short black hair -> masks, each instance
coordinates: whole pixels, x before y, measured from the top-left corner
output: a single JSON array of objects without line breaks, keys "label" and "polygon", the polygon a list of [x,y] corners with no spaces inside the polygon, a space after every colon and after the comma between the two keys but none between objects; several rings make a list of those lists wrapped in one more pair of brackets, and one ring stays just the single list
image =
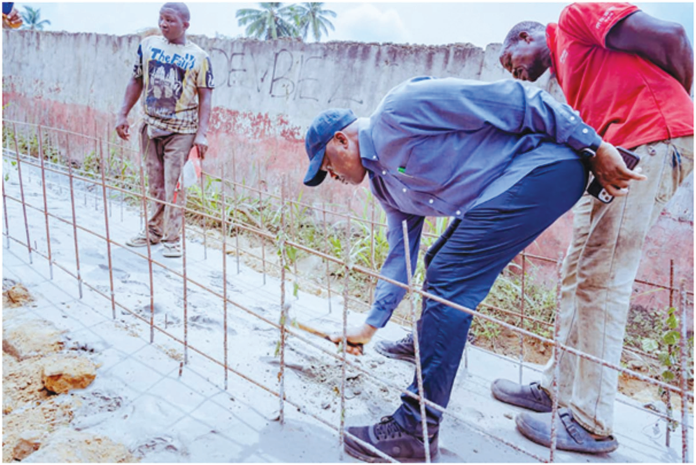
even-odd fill
[{"label": "short black hair", "polygon": [[516,44],[520,39],[520,32],[530,32],[538,30],[545,30],[546,26],[538,22],[534,21],[524,21],[515,25],[509,32],[505,38],[503,45],[503,50],[504,50],[511,46]]},{"label": "short black hair", "polygon": [[188,8],[185,3],[179,2],[169,2],[162,5],[161,9],[167,8],[175,10],[183,21],[190,22],[190,12]]}]

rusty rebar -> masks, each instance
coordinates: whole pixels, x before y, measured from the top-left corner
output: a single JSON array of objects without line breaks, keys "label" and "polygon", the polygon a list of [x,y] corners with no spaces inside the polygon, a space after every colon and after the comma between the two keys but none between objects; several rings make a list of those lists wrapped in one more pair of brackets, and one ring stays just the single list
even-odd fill
[{"label": "rusty rebar", "polygon": [[44,160],[43,139],[43,135],[41,130],[41,126],[38,126],[39,143],[38,141],[39,149],[39,155],[41,166],[41,180],[43,199],[45,222],[47,244],[47,248],[49,268],[50,279],[53,280],[53,270],[52,261],[53,263],[51,248],[50,230],[48,210],[46,188],[46,184]]},{"label": "rusty rebar", "polygon": [[688,400],[686,396],[687,389],[687,360],[688,356],[687,349],[687,309],[686,302],[685,281],[681,278],[679,288],[679,309],[680,323],[679,327],[680,331],[679,345],[680,351],[680,379],[682,420],[681,424],[682,434],[682,460],[685,464],[689,462],[689,458],[688,411]]},{"label": "rusty rebar", "polygon": [[145,179],[143,166],[145,162],[145,156],[148,151],[151,140],[148,136],[147,146],[141,151],[139,169],[140,175],[142,214],[144,225],[145,236],[147,245],[147,257],[149,268],[150,307],[150,343],[154,343],[154,285],[152,252],[151,247],[152,245],[149,224],[149,218],[147,206],[147,198],[145,188]]},{"label": "rusty rebar", "polygon": [[[407,272],[408,296],[411,313],[411,322],[415,354],[416,370],[416,376],[419,395],[421,399],[425,399],[423,383],[420,349],[415,306],[413,301],[415,297],[413,293],[413,282],[410,247],[408,232],[408,225],[406,219],[402,223],[402,230],[405,254],[405,259]],[[425,450],[425,459],[426,463],[430,463],[431,461],[426,411],[425,402],[419,401],[420,408],[423,442]]]},{"label": "rusty rebar", "polygon": [[280,251],[281,273],[281,278],[280,307],[281,311],[280,322],[280,370],[279,374],[280,410],[280,423],[284,425],[285,419],[284,405],[285,397],[285,360],[286,334],[287,330],[286,326],[288,314],[287,310],[285,286],[286,276],[285,270],[286,266],[286,237],[285,214],[285,197],[286,181],[283,177],[281,185],[281,204],[280,208],[281,226],[278,244]]},{"label": "rusty rebar", "polygon": [[237,274],[240,274],[240,258],[239,235],[240,231],[239,226],[237,219],[238,199],[236,188],[237,185],[236,180],[236,151],[233,147],[232,152],[232,187],[234,200],[233,217],[233,221],[235,225],[235,244],[236,260]]},{"label": "rusty rebar", "polygon": [[[82,288],[83,282],[81,276],[79,254],[77,227],[76,211],[75,207],[74,186],[72,170],[72,163],[68,162],[68,167],[70,191],[72,220],[74,243],[76,263],[76,273],[77,275],[79,294],[81,300],[83,295]],[[66,150],[68,154],[68,159],[71,160],[69,138],[66,134]]]},{"label": "rusty rebar", "polygon": [[28,256],[30,264],[33,264],[31,243],[29,230],[28,219],[26,211],[26,204],[24,192],[23,180],[22,176],[20,155],[19,148],[17,140],[17,133],[16,126],[13,122],[13,135],[15,146],[15,152],[17,164],[18,181],[20,189],[20,195],[22,203],[27,243]]},{"label": "rusty rebar", "polygon": [[112,309],[112,318],[115,320],[116,316],[115,293],[113,275],[113,268],[111,250],[111,245],[109,221],[107,195],[104,167],[104,154],[102,148],[102,143],[99,144],[100,150],[100,160],[102,165],[101,176],[103,191],[103,202],[105,226],[105,231],[107,250],[109,274]]},{"label": "rusty rebar", "polygon": [[[371,210],[370,233],[371,240],[370,243],[370,265],[372,270],[376,270],[375,259],[375,248],[374,246],[376,238],[375,237],[375,205],[374,196],[371,196],[370,199]],[[374,301],[374,295],[376,284],[376,280],[370,277],[370,294],[369,301],[372,302]]]},{"label": "rusty rebar", "polygon": [[[347,351],[348,342],[347,337],[347,327],[348,301],[350,278],[350,255],[352,238],[350,217],[348,218],[346,224],[345,238],[343,242],[342,250],[344,266],[343,304],[342,323],[341,356],[342,356],[341,367],[341,385],[340,392],[341,396],[340,403],[339,445],[340,457],[342,461],[344,457],[345,428],[346,406],[346,385]],[[351,200],[349,196],[347,208],[350,212],[351,209]]]},{"label": "rusty rebar", "polygon": [[[127,169],[123,152],[123,139],[119,143],[121,163],[121,171],[120,175],[121,181],[121,188],[126,186],[125,182],[126,174]],[[123,215],[125,199],[125,194],[123,190],[120,190],[121,197],[120,202],[120,218],[122,224],[123,222]]]},{"label": "rusty rebar", "polygon": [[184,209],[187,202],[187,189],[182,186],[181,191],[181,201],[183,206],[181,214],[182,219],[181,234],[182,261],[183,287],[183,305],[184,339],[184,363],[188,365],[188,290],[187,267],[186,238],[186,222]]},{"label": "rusty rebar", "polygon": [[3,175],[2,182],[3,204],[5,224],[6,247],[9,251],[11,242],[10,239],[9,224],[8,220],[7,203],[7,198],[5,188],[5,178]]},{"label": "rusty rebar", "polygon": [[[199,161],[201,170],[200,183],[202,205],[206,206],[205,197],[204,178],[207,175],[203,173],[203,157],[199,157]],[[204,260],[207,260],[207,220],[202,216],[202,226],[204,253]],[[207,207],[205,207],[207,211]]]},{"label": "rusty rebar", "polygon": [[221,165],[221,205],[222,209],[221,214],[222,252],[223,276],[223,331],[224,329],[223,342],[224,372],[224,389],[228,390],[228,328],[227,283],[227,228],[226,224],[227,220],[226,205],[225,167],[224,161]]},{"label": "rusty rebar", "polygon": [[[665,390],[664,392],[667,416],[668,418],[666,422],[666,446],[670,448],[671,436],[672,415],[671,394],[669,390]],[[672,289],[674,285],[674,260],[670,258],[670,278],[669,301],[669,309],[674,308],[674,304],[673,300],[674,294],[674,290]],[[670,358],[672,354],[671,346],[668,345],[668,354]]]},{"label": "rusty rebar", "polygon": [[[522,258],[520,296],[521,296],[520,307],[520,327],[524,329],[525,315],[525,294],[526,272],[526,259],[525,252],[524,249],[521,253]],[[523,380],[524,350],[524,336],[518,333],[519,341],[519,384],[522,384]]]},{"label": "rusty rebar", "polygon": [[[265,246],[265,242],[263,238],[259,241],[261,242],[262,264],[262,269],[263,285],[266,285],[267,280],[266,271],[266,261]],[[266,230],[266,226],[264,221],[263,212],[263,204],[262,191],[260,190],[258,191],[259,207],[258,209],[259,213],[260,225]]]},{"label": "rusty rebar", "polygon": [[[290,236],[293,242],[297,242],[296,237],[294,212],[295,208],[293,206],[293,200],[289,200],[290,212]],[[298,287],[298,269],[297,265],[298,259],[297,251],[295,251],[292,261],[293,263],[293,294]]]},{"label": "rusty rebar", "polygon": [[558,415],[559,401],[559,388],[560,366],[561,349],[560,338],[561,293],[563,254],[560,252],[557,270],[556,311],[554,321],[554,343],[555,347],[553,353],[553,371],[552,388],[553,392],[551,418],[551,427],[550,450],[549,461],[554,463],[557,444],[557,423],[556,419]]},{"label": "rusty rebar", "polygon": [[[331,284],[330,267],[328,259],[323,259],[326,265],[327,294],[328,305],[330,314],[332,312],[331,295]],[[323,226],[324,242],[326,249],[327,256],[330,251],[330,244],[328,238],[328,226],[326,220],[326,206],[324,202],[322,212],[323,218],[322,222]]]}]

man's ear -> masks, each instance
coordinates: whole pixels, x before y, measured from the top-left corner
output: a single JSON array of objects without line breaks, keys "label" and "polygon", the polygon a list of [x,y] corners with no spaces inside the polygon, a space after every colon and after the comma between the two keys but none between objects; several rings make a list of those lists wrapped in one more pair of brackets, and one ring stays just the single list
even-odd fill
[{"label": "man's ear", "polygon": [[531,35],[526,31],[521,31],[519,34],[519,38],[527,43],[529,43],[533,41],[533,39]]},{"label": "man's ear", "polygon": [[188,30],[188,29],[190,25],[191,24],[187,21],[183,21],[184,30]]},{"label": "man's ear", "polygon": [[342,131],[338,131],[334,134],[334,138],[339,145],[343,148],[347,148],[348,143],[348,139],[346,135]]}]

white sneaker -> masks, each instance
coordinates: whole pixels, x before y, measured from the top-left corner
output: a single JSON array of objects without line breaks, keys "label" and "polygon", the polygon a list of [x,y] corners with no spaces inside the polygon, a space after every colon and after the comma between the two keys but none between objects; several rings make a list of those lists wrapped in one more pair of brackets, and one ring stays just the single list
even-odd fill
[{"label": "white sneaker", "polygon": [[177,258],[182,256],[182,250],[180,242],[172,243],[162,242],[164,248],[163,249],[162,256],[172,258]]}]

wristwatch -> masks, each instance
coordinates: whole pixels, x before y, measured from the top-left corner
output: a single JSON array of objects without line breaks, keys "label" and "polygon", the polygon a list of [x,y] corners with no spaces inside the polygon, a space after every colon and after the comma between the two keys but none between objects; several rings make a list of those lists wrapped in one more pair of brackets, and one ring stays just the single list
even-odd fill
[{"label": "wristwatch", "polygon": [[599,149],[599,145],[594,144],[592,145],[584,148],[580,150],[580,154],[584,157],[589,159],[595,156],[598,149]]}]

